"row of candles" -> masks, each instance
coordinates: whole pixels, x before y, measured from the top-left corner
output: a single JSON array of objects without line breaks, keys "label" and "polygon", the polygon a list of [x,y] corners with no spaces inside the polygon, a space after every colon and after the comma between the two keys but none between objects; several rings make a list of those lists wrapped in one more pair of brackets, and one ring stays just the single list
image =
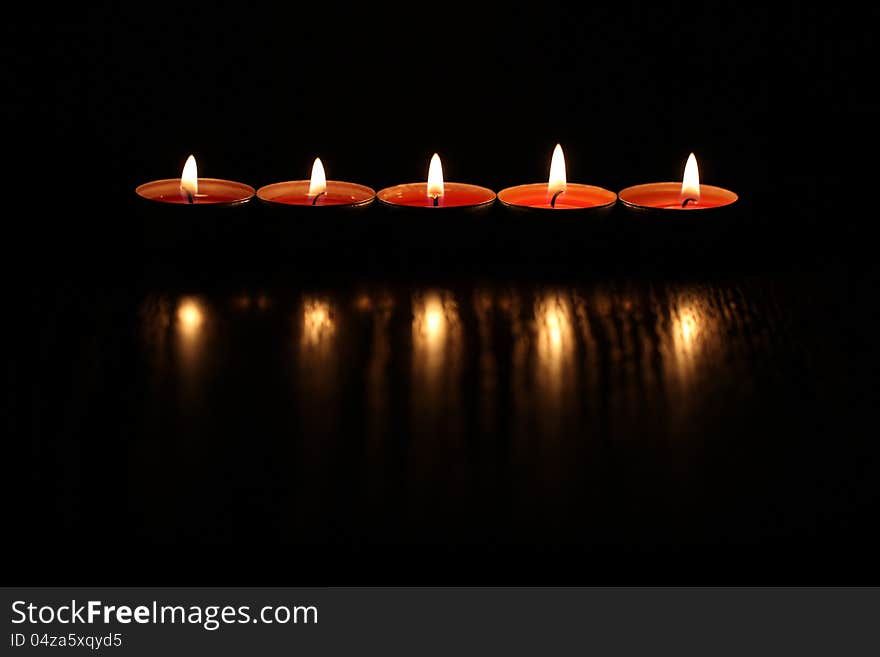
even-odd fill
[{"label": "row of candles", "polygon": [[397,185],[376,192],[367,186],[343,181],[327,180],[320,157],[314,161],[310,179],[273,183],[257,189],[243,183],[213,178],[198,178],[196,159],[191,154],[185,164],[180,178],[152,181],[137,187],[136,192],[140,197],[156,202],[174,204],[226,206],[243,204],[256,197],[266,204],[275,206],[364,207],[377,199],[385,205],[424,208],[477,208],[490,205],[497,199],[504,205],[512,208],[557,211],[609,209],[619,199],[626,206],[638,209],[680,212],[702,211],[729,206],[737,201],[738,196],[729,190],[700,183],[697,161],[693,153],[688,157],[681,182],[663,182],[635,185],[615,193],[597,186],[568,182],[562,146],[557,144],[552,155],[548,182],[521,185],[507,188],[496,193],[490,189],[476,185],[444,181],[440,157],[435,153],[430,162],[427,181]]}]

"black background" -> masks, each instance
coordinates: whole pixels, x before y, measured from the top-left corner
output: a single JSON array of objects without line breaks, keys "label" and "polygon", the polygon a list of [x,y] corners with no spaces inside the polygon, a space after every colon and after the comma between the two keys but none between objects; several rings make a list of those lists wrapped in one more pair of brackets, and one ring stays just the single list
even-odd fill
[{"label": "black background", "polygon": [[[26,256],[13,275],[25,289],[64,285],[85,272],[110,279],[132,246],[114,230],[133,208],[135,186],[147,180],[177,176],[188,153],[196,154],[202,176],[239,180],[255,185],[307,176],[313,157],[322,156],[329,177],[379,187],[424,179],[431,153],[440,152],[447,178],[494,188],[544,180],[554,143],[565,146],[569,180],[618,189],[635,183],[678,179],[689,151],[697,153],[703,181],[736,190],[751,210],[743,227],[755,236],[741,258],[745,268],[756,253],[770,254],[791,277],[833,268],[836,279],[828,286],[837,308],[851,308],[873,293],[862,267],[872,256],[849,248],[862,240],[866,213],[848,190],[864,168],[857,154],[872,150],[876,102],[862,91],[873,49],[868,26],[876,16],[853,14],[842,7],[769,9],[731,4],[688,3],[664,5],[541,2],[500,6],[414,3],[406,8],[223,4],[105,6],[35,17],[19,10],[7,23],[7,120],[10,170],[45,172],[20,178],[8,195],[16,216],[8,234],[11,253]],[[137,579],[138,572],[108,540],[88,541],[88,529],[54,511],[58,494],[38,475],[12,516],[27,535],[16,554],[28,578],[44,573],[75,580],[69,560],[38,570],[43,548],[53,546],[110,582]],[[530,582],[551,571],[559,581],[595,577],[576,570],[577,548],[562,548],[558,569],[534,566],[534,549],[503,549],[474,565],[466,548],[450,561],[429,544],[429,565],[416,549],[406,554],[415,567],[407,571],[392,557],[368,552],[401,582],[434,582],[435,571],[474,583],[486,572],[501,582],[512,567]],[[26,373],[28,356],[11,359],[11,435],[32,437],[22,456],[40,452],[42,391],[65,387],[70,375],[43,363],[40,377]],[[706,562],[692,546],[684,572],[694,581],[723,581],[727,572],[774,581],[755,550],[734,568]],[[348,581],[372,578],[368,565],[336,563],[346,551],[327,551],[321,541],[300,553],[318,584],[342,572]],[[261,546],[248,546],[249,566],[226,566],[229,554],[197,557],[228,574],[225,584],[252,573],[279,573],[280,554],[260,565]],[[826,564],[813,573],[787,572],[788,579],[875,576],[866,557],[841,570]],[[856,322],[867,334],[875,313],[862,307],[854,316],[822,317],[831,332]],[[143,571],[178,582],[192,564],[165,558]],[[104,515],[85,514],[91,521],[111,523],[127,510],[119,501]],[[642,578],[670,581],[657,562],[633,572]],[[872,358],[868,339],[844,349],[849,356]],[[26,321],[20,323],[24,344],[39,351]],[[864,554],[867,531],[848,527]],[[31,296],[31,321],[40,321],[39,297]],[[828,416],[856,413],[842,400]],[[149,561],[152,547],[138,544],[137,559]],[[835,530],[826,527],[821,545],[828,550]],[[849,549],[831,550],[838,567]],[[56,540],[59,524],[73,538]],[[601,555],[615,564],[616,547]],[[818,548],[796,563],[818,558]],[[626,580],[618,566],[611,579]]]}]

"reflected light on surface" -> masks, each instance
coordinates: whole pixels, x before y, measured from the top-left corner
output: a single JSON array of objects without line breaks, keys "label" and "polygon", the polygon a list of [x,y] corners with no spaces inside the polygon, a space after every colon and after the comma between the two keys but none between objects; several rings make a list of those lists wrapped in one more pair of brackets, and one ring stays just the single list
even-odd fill
[{"label": "reflected light on surface", "polygon": [[414,300],[413,339],[417,346],[433,350],[441,347],[447,328],[446,310],[439,294],[431,293],[418,300]]},{"label": "reflected light on surface", "polygon": [[526,357],[532,362],[524,361],[522,367],[533,372],[531,378],[527,373],[523,375],[524,390],[520,403],[530,411],[523,415],[523,422],[539,422],[545,436],[558,438],[563,435],[567,417],[578,408],[576,397],[578,388],[577,377],[575,323],[570,296],[567,292],[545,292],[535,298],[532,329],[526,341],[531,343],[531,349],[526,350]]},{"label": "reflected light on surface", "polygon": [[413,300],[413,321],[412,326],[413,344],[416,351],[417,360],[423,359],[430,371],[442,365],[443,357],[449,355],[447,352],[455,348],[455,343],[460,332],[458,325],[458,311],[453,297],[447,293],[428,292],[422,295],[414,295]]},{"label": "reflected light on surface", "polygon": [[413,473],[419,486],[431,481],[443,491],[451,485],[448,477],[450,456],[461,443],[462,401],[463,330],[455,294],[445,290],[414,292],[411,298],[412,318],[412,351],[410,401],[410,416],[413,430],[419,438],[412,452]]},{"label": "reflected light on surface", "polygon": [[683,420],[704,408],[709,397],[724,378],[721,373],[733,364],[726,361],[726,349],[729,342],[726,329],[721,322],[716,298],[701,286],[687,286],[679,289],[672,289],[667,299],[669,309],[668,324],[659,333],[664,365],[663,370],[666,397],[671,409],[670,416],[675,420]]},{"label": "reflected light on surface", "polygon": [[208,308],[202,301],[194,297],[184,297],[178,301],[175,315],[176,319],[174,327],[177,338],[178,353],[181,359],[180,363],[183,373],[189,376],[195,374],[206,347],[206,327],[209,313]]},{"label": "reflected light on surface", "polygon": [[674,374],[683,382],[688,382],[710,374],[703,366],[723,344],[719,339],[718,324],[714,314],[711,300],[695,291],[688,291],[688,293],[680,296],[678,301],[673,304],[670,317],[668,345],[671,351],[670,372]]},{"label": "reflected light on surface", "polygon": [[673,334],[676,352],[680,354],[693,351],[699,339],[700,327],[698,316],[696,311],[690,306],[681,306],[674,321]]},{"label": "reflected light on surface", "polygon": [[327,301],[312,299],[305,299],[303,306],[303,324],[302,341],[304,345],[309,346],[318,345],[332,337],[335,331],[335,326],[331,305]]},{"label": "reflected light on surface", "polygon": [[566,300],[556,295],[548,295],[536,303],[535,313],[537,325],[537,334],[539,357],[560,359],[564,350],[571,351],[572,330],[571,313]]},{"label": "reflected light on surface", "polygon": [[429,340],[436,340],[441,336],[443,328],[444,320],[442,308],[438,303],[426,309],[424,325],[426,334]]},{"label": "reflected light on surface", "polygon": [[560,349],[562,342],[562,337],[559,316],[557,312],[551,310],[548,314],[545,320],[549,333],[550,345],[556,350]]},{"label": "reflected light on surface", "polygon": [[198,302],[193,299],[183,299],[178,306],[177,315],[179,332],[186,337],[193,337],[198,334],[201,327],[204,321],[204,311]]},{"label": "reflected light on surface", "polygon": [[565,295],[550,293],[538,298],[535,303],[535,334],[536,382],[539,391],[548,395],[547,400],[555,406],[564,389],[573,387],[571,380],[575,348],[574,339],[574,326],[569,298]]}]

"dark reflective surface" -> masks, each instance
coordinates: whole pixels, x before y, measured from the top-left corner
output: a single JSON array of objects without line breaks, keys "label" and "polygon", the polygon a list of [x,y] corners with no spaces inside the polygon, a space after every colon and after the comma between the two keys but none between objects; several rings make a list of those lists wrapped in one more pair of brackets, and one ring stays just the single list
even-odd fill
[{"label": "dark reflective surface", "polygon": [[779,276],[696,282],[641,279],[555,283],[336,284],[324,287],[274,279],[257,283],[82,285],[34,289],[30,314],[35,360],[17,360],[15,406],[30,412],[21,425],[37,466],[21,520],[29,531],[18,548],[23,560],[59,526],[64,548],[92,572],[203,577],[219,570],[227,581],[423,581],[661,581],[789,578],[811,566],[821,581],[873,563],[866,525],[876,509],[874,470],[854,377],[861,371],[854,326],[859,315],[839,293],[842,278]]}]

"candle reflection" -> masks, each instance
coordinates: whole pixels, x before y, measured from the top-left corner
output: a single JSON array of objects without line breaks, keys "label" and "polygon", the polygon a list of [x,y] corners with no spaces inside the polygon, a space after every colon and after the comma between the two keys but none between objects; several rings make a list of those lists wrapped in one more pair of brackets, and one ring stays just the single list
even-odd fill
[{"label": "candle reflection", "polygon": [[[315,531],[331,533],[341,517],[353,522],[350,535],[369,527],[369,536],[448,536],[497,519],[508,536],[549,536],[583,518],[603,531],[614,522],[607,500],[621,497],[639,522],[649,522],[661,505],[700,499],[704,458],[722,459],[740,447],[761,395],[773,390],[776,363],[766,361],[773,322],[790,321],[768,296],[757,296],[747,282],[730,285],[618,279],[573,285],[459,284],[455,289],[414,290],[399,283],[307,292],[279,286],[261,303],[261,289],[202,290],[182,297],[176,290],[149,293],[142,303],[143,377],[130,404],[138,413],[130,451],[142,497],[135,511],[152,523],[191,523],[184,506],[207,489],[225,504],[230,472],[246,478],[249,489],[266,492],[236,510],[260,509],[253,521],[269,519],[283,539],[294,541]],[[162,492],[153,490],[156,471],[163,472]],[[223,527],[222,517],[211,515],[209,525]],[[630,494],[647,477],[643,494]],[[245,438],[254,448],[241,450]]]},{"label": "candle reflection", "polygon": [[558,493],[569,485],[572,469],[577,465],[579,451],[590,438],[582,429],[583,405],[580,399],[577,326],[571,294],[568,290],[545,289],[537,292],[535,296],[514,291],[500,299],[499,308],[509,320],[510,335],[513,339],[511,356],[512,416],[510,422],[512,475],[516,491],[530,491],[526,497],[517,499],[529,520],[543,524],[551,522],[553,515],[543,504],[544,494]]},{"label": "candle reflection", "polygon": [[301,336],[301,346],[308,349],[328,348],[334,336],[336,327],[332,310],[328,301],[306,297],[303,303],[302,331]]},{"label": "candle reflection", "polygon": [[559,401],[559,393],[565,389],[573,387],[573,375],[574,337],[571,304],[567,296],[559,293],[547,293],[535,301],[536,349],[538,383],[548,401],[555,406]]},{"label": "candle reflection", "polygon": [[[335,306],[326,298],[314,296],[303,296],[301,306],[301,313],[299,317],[299,340],[297,378],[297,386],[300,391],[300,401],[303,409],[314,408],[317,403],[328,409],[334,408],[338,402],[339,388],[339,360],[337,333],[340,320]],[[338,415],[335,411],[312,415],[304,411],[309,420],[308,431],[312,436],[324,435],[336,426]]]},{"label": "candle reflection", "polygon": [[197,301],[192,299],[186,299],[179,304],[177,313],[181,334],[186,337],[193,337],[197,335],[204,319],[203,312]]},{"label": "candle reflection", "polygon": [[339,349],[345,345],[339,345],[338,332],[341,319],[338,315],[336,306],[326,298],[306,295],[302,297],[300,308],[297,318],[299,335],[297,354],[294,397],[300,420],[298,427],[304,441],[302,445],[309,463],[308,470],[300,473],[301,484],[314,495],[328,494],[327,483],[331,478],[333,454],[344,423],[344,414],[340,412],[341,394],[340,378],[344,368],[340,367]]},{"label": "candle reflection", "polygon": [[687,382],[703,371],[699,366],[708,351],[718,346],[714,330],[716,322],[713,313],[713,306],[708,299],[694,293],[680,295],[671,304],[669,338],[665,347],[671,357],[672,373],[682,382]]},{"label": "candle reflection", "polygon": [[412,486],[423,491],[426,498],[442,498],[448,501],[462,493],[464,471],[462,403],[463,332],[457,303],[453,294],[447,291],[428,291],[412,295],[412,357],[411,424],[414,435],[419,438],[412,444],[410,473]]},{"label": "candle reflection", "polygon": [[693,308],[689,306],[679,308],[673,331],[673,338],[676,344],[676,353],[682,354],[690,352],[699,338],[699,327],[697,315]]},{"label": "candle reflection", "polygon": [[412,330],[414,349],[414,364],[419,373],[426,374],[429,379],[435,379],[440,373],[439,369],[445,357],[452,356],[452,350],[460,350],[461,330],[458,318],[458,311],[454,299],[450,293],[440,293],[430,292],[423,295],[415,295],[413,299],[413,321]]},{"label": "candle reflection", "polygon": [[211,372],[217,362],[206,357],[210,352],[208,336],[208,329],[213,320],[210,316],[209,306],[201,297],[189,296],[178,299],[173,317],[173,330],[178,373],[180,385],[178,389],[183,403],[189,408],[198,408],[203,402],[203,393]]},{"label": "candle reflection", "polygon": [[660,346],[665,365],[666,400],[671,430],[680,438],[699,435],[702,429],[697,419],[701,417],[699,410],[714,406],[713,397],[724,383],[725,355],[729,340],[722,339],[722,327],[718,313],[718,302],[702,289],[697,287],[673,290],[668,299],[669,313],[667,328],[661,336]]},{"label": "candle reflection", "polygon": [[583,437],[573,438],[567,428],[576,423],[580,408],[577,397],[579,390],[575,327],[571,300],[569,291],[556,291],[550,290],[535,298],[533,309],[533,328],[531,333],[533,360],[532,365],[535,381],[533,421],[540,430],[544,439],[531,447],[530,457],[545,482],[555,482],[553,486],[563,486],[567,478],[567,471],[571,466],[575,445]]},{"label": "candle reflection", "polygon": [[207,310],[205,304],[195,297],[186,297],[179,300],[176,315],[177,319],[175,327],[182,364],[185,371],[191,372],[194,368],[202,350]]}]

